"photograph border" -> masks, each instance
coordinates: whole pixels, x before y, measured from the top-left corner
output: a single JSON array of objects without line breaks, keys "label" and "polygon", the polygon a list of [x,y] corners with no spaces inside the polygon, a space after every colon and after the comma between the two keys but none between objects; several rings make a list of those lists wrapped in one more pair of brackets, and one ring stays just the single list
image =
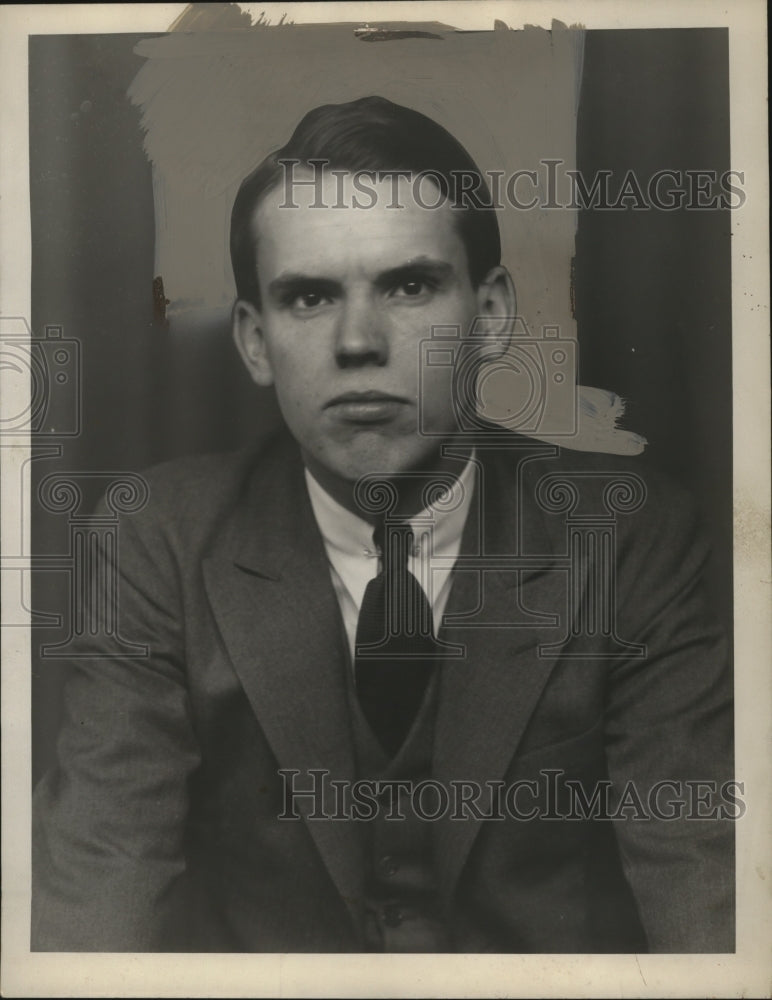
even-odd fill
[{"label": "photograph border", "polygon": [[[491,28],[496,18],[515,28],[536,24],[549,28],[553,19],[587,28],[724,27],[729,29],[731,166],[745,172],[745,204],[732,215],[732,291],[736,778],[744,784],[745,817],[737,822],[737,950],[728,955],[338,955],[86,954],[29,952],[31,761],[30,638],[27,628],[5,628],[2,633],[2,802],[3,823],[2,988],[3,996],[412,996],[667,997],[769,995],[772,967],[768,944],[772,937],[772,850],[769,843],[772,826],[772,699],[770,581],[769,293],[766,13],[759,0],[743,0],[730,8],[718,2],[628,0],[624,3],[498,0],[490,3],[429,0],[407,7],[400,3],[267,3],[242,5],[276,20],[289,9],[295,21],[440,21],[460,27]],[[90,5],[7,5],[0,10],[0,79],[2,83],[0,166],[0,317],[30,318],[30,266],[27,38],[33,34],[166,31],[187,4]],[[13,494],[30,447],[22,437],[3,447],[2,551],[29,552],[29,516],[20,516],[30,497],[29,471],[24,472],[22,497]],[[19,413],[24,401],[10,394],[0,401],[0,413]]]}]

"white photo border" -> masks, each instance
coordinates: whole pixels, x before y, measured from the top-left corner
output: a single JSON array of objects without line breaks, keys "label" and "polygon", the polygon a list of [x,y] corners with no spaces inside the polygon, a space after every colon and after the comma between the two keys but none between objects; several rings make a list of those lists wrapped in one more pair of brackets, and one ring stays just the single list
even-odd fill
[{"label": "white photo border", "polygon": [[[262,9],[274,23],[287,11],[295,22],[436,20],[467,28],[491,28],[495,17],[516,28],[531,24],[549,27],[553,18],[590,29],[625,28],[728,27],[729,33],[732,168],[745,172],[746,204],[732,213],[734,488],[734,562],[737,779],[743,780],[747,814],[737,825],[737,951],[726,955],[305,955],[67,954],[29,952],[30,711],[30,643],[27,629],[5,629],[2,636],[2,785],[3,827],[2,992],[4,996],[67,996],[260,997],[264,996],[569,997],[671,997],[768,995],[772,978],[772,895],[772,768],[772,689],[770,607],[769,269],[766,86],[766,12],[761,0],[742,0],[733,4],[690,0],[515,0],[430,2],[418,3],[266,3],[241,5],[255,15]],[[0,81],[2,86],[0,164],[0,316],[30,316],[30,266],[27,60],[29,34],[165,31],[185,9],[185,4],[70,4],[66,5],[5,5],[0,11]],[[19,498],[5,485],[2,497],[2,550],[29,551],[28,540],[18,538],[30,521],[18,518]],[[22,439],[12,448],[3,448],[4,483],[12,485],[28,451]],[[0,403],[5,412],[20,412],[18,397]]]}]

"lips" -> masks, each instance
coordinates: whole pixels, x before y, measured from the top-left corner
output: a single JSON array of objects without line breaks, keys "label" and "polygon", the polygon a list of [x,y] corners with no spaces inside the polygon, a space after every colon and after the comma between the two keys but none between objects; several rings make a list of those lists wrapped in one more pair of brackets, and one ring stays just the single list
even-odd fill
[{"label": "lips", "polygon": [[348,422],[363,423],[372,423],[385,422],[394,418],[400,409],[410,403],[406,398],[372,390],[358,392],[347,392],[335,397],[325,404],[325,409],[329,409],[337,417]]}]

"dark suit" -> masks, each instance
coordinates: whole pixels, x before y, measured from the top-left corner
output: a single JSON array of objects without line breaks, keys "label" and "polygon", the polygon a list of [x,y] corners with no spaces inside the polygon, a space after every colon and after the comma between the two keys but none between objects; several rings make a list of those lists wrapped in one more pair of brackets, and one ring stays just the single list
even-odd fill
[{"label": "dark suit", "polygon": [[[346,695],[350,666],[324,548],[312,514],[295,445],[282,435],[256,455],[182,460],[148,472],[150,504],[120,525],[120,618],[122,636],[149,646],[147,658],[79,658],[67,698],[67,716],[59,747],[61,767],[37,786],[35,806],[32,948],[46,950],[356,951],[362,949],[363,849],[356,823],[277,820],[285,805],[277,769],[327,768],[335,779],[356,779]],[[534,501],[536,485],[548,472],[571,476],[581,485],[581,510],[597,513],[608,477],[631,468],[646,482],[646,502],[634,513],[618,515],[615,559],[618,638],[646,646],[645,658],[618,652],[607,635],[575,636],[562,647],[584,657],[540,656],[538,647],[563,641],[570,614],[565,563],[457,571],[446,614],[466,614],[444,636],[466,644],[466,656],[444,663],[440,678],[432,773],[439,782],[543,780],[547,770],[590,789],[608,777],[616,795],[632,780],[644,798],[657,781],[732,778],[731,688],[725,644],[702,604],[697,581],[705,555],[685,498],[633,461],[531,445],[514,451],[508,434],[501,449],[481,449],[483,487],[466,527],[462,554],[504,554],[566,556],[566,517]],[[553,820],[534,820],[440,820],[434,824],[434,860],[449,937],[458,951],[732,951],[733,882],[732,823],[715,819]],[[585,568],[573,585],[583,608],[593,574]],[[508,628],[515,614],[528,624]],[[100,652],[84,638],[84,653]]]}]

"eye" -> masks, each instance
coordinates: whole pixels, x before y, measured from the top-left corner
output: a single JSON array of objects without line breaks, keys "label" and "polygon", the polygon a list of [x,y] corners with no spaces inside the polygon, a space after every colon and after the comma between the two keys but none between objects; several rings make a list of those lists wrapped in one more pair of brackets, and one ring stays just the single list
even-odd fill
[{"label": "eye", "polygon": [[396,298],[405,299],[421,299],[427,297],[436,289],[436,285],[426,278],[418,277],[404,279],[394,286],[392,293]]},{"label": "eye", "polygon": [[300,294],[296,296],[292,303],[293,308],[302,311],[311,310],[316,308],[325,302],[329,301],[328,297],[319,292],[309,291]]}]

